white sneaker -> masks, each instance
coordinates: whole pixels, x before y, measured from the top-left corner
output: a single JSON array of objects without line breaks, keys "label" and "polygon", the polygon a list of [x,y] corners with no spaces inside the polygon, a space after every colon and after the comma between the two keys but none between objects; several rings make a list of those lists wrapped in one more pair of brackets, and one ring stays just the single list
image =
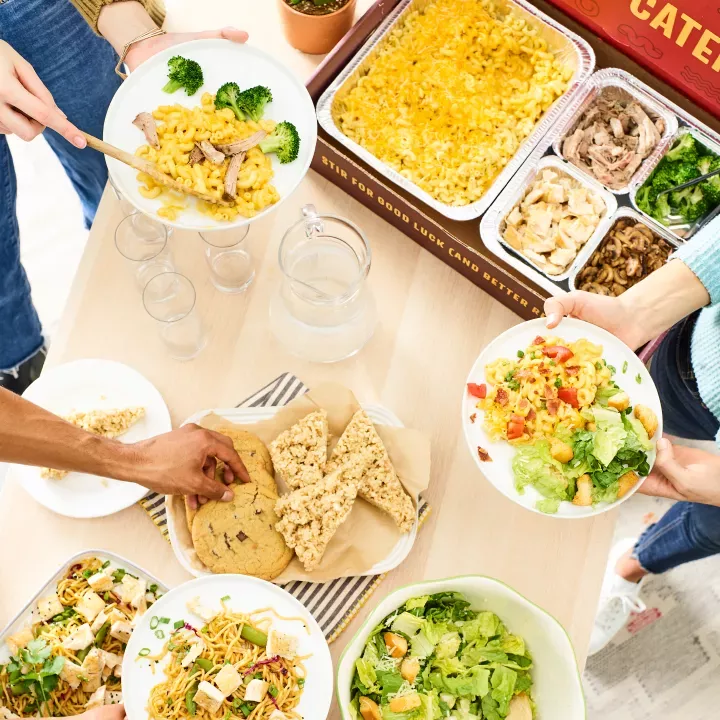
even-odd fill
[{"label": "white sneaker", "polygon": [[639,597],[642,586],[643,580],[638,583],[629,582],[618,575],[615,569],[617,563],[621,556],[636,545],[637,538],[626,538],[614,545],[610,553],[602,588],[600,600],[592,632],[588,654],[592,656],[602,650],[627,623],[632,612],[643,612],[647,607]]}]

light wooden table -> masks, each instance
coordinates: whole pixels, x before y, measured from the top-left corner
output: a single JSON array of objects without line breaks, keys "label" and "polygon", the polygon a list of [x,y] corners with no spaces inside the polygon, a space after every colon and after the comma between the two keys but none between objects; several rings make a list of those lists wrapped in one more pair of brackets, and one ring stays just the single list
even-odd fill
[{"label": "light wooden table", "polygon": [[[200,310],[211,327],[211,344],[193,363],[179,363],[167,358],[133,283],[130,270],[114,248],[113,232],[121,218],[118,204],[109,192],[102,202],[60,328],[47,361],[51,365],[86,357],[108,358],[127,363],[146,375],[164,395],[176,424],[200,409],[232,406],[282,372],[290,370],[310,385],[329,379],[347,384],[362,401],[381,403],[392,409],[406,425],[422,430],[432,438],[433,470],[428,498],[433,509],[409,558],[386,578],[376,595],[332,648],[336,658],[375,601],[395,587],[413,581],[470,573],[486,574],[503,580],[557,617],[570,633],[580,659],[584,659],[615,519],[613,512],[588,521],[562,521],[533,514],[511,503],[482,479],[467,449],[461,431],[460,404],[467,370],[489,340],[519,321],[514,314],[312,171],[293,197],[273,215],[251,227],[258,260],[257,280],[248,292],[238,297],[215,292],[209,281],[198,235],[177,232],[170,241],[177,266],[196,283]],[[366,231],[374,249],[369,281],[381,312],[375,337],[356,358],[331,366],[309,364],[292,357],[279,346],[268,329],[268,301],[279,280],[277,245],[284,230],[298,218],[300,205],[312,202],[321,210],[350,218]],[[77,521],[54,515],[37,504],[10,478],[0,496],[0,627],[10,619],[58,564],[80,549],[105,548],[130,558],[173,586],[188,579],[166,542],[139,505],[105,519]],[[202,23],[192,23],[200,11],[191,0],[171,3],[170,26],[197,29],[233,24],[250,30],[252,42],[271,51],[304,77],[318,61],[288,48],[277,24],[274,4],[237,0],[207,0],[202,3]],[[360,0],[362,10],[371,0]]]}]

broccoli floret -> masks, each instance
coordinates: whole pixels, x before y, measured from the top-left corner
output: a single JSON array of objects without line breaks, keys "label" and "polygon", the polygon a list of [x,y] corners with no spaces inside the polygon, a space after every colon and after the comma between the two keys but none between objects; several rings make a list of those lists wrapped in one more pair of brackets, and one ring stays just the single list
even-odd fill
[{"label": "broccoli floret", "polygon": [[204,81],[202,68],[196,61],[187,59],[180,56],[174,56],[168,61],[169,77],[168,83],[163,87],[163,91],[167,93],[175,93],[179,88],[184,88],[188,96],[193,96],[202,85]]},{"label": "broccoli floret", "polygon": [[669,203],[668,194],[658,197],[655,206],[649,211],[645,211],[652,217],[660,222],[664,225],[668,225],[671,223],[670,216],[674,213]]},{"label": "broccoli floret", "polygon": [[689,132],[680,138],[667,153],[665,157],[668,161],[673,162],[680,160],[687,162],[697,162],[699,155],[699,150],[694,137]]},{"label": "broccoli floret", "polygon": [[697,164],[688,162],[679,162],[673,164],[674,176],[674,185],[677,186],[699,177],[702,173],[698,168]]},{"label": "broccoli floret", "polygon": [[713,209],[719,205],[720,205],[720,176],[713,176],[713,177],[699,185],[711,209]]},{"label": "broccoli floret", "polygon": [[230,108],[234,113],[239,121],[243,121],[245,117],[238,104],[238,99],[241,93],[239,87],[236,83],[226,83],[218,89],[215,98],[215,106],[217,109]]},{"label": "broccoli floret", "polygon": [[712,165],[713,157],[709,156],[705,156],[699,159],[697,164],[697,168],[700,174],[705,174],[711,171]]},{"label": "broccoli floret", "polygon": [[237,103],[241,110],[255,122],[259,121],[263,117],[265,106],[272,101],[272,94],[269,88],[262,86],[255,86],[241,92],[238,98]]},{"label": "broccoli floret", "polygon": [[291,162],[297,158],[299,153],[300,138],[296,128],[292,123],[285,121],[279,123],[273,132],[258,144],[263,153],[275,153],[279,161],[283,164]]},{"label": "broccoli floret", "polygon": [[707,197],[699,185],[687,189],[691,191],[686,200],[685,206],[682,213],[685,218],[688,222],[694,222],[702,218],[713,208],[709,203]]},{"label": "broccoli floret", "polygon": [[650,198],[651,189],[649,183],[645,183],[636,193],[636,203],[640,210],[652,216],[653,210]]}]

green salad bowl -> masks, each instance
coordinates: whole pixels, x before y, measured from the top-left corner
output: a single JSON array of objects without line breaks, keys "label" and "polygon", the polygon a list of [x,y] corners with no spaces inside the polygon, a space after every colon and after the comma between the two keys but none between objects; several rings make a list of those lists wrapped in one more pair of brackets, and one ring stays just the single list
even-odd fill
[{"label": "green salad bowl", "polygon": [[343,720],[353,720],[350,710],[351,690],[356,661],[362,654],[367,640],[375,627],[387,616],[411,598],[443,592],[455,591],[464,595],[474,610],[489,610],[498,615],[510,632],[523,638],[533,659],[531,695],[535,703],[535,720],[586,720],[586,710],[579,667],[569,636],[560,623],[548,613],[505,584],[493,578],[476,575],[467,575],[451,578],[419,582],[395,590],[379,603],[346,647],[339,661],[336,677],[336,693]]}]

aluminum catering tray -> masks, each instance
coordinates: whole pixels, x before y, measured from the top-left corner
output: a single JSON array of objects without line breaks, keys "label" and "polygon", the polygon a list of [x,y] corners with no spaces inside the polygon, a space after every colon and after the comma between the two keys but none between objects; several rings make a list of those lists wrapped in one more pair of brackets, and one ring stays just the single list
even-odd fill
[{"label": "aluminum catering tray", "polygon": [[97,550],[89,549],[74,555],[64,562],[58,569],[28,602],[25,606],[5,628],[0,634],[0,664],[8,661],[10,657],[10,651],[6,643],[8,636],[17,632],[29,624],[32,613],[36,606],[37,600],[54,591],[59,580],[65,576],[70,567],[83,560],[90,558],[98,558],[104,561],[110,561],[111,565],[128,570],[146,580],[150,584],[155,583],[164,594],[169,589],[159,580],[142,568],[122,557],[106,550]]},{"label": "aluminum catering tray", "polygon": [[[672,136],[661,139],[662,150],[653,153],[645,160],[625,191],[614,193],[619,207],[611,218],[608,231],[619,217],[627,216],[627,209],[634,210],[640,220],[656,233],[678,248],[682,243],[682,238],[637,209],[633,202],[637,190],[649,176],[669,147],[679,135],[690,131],[712,150],[720,154],[720,135],[687,112],[629,73],[617,68],[606,68],[593,74],[584,88],[576,94],[570,106],[564,111],[513,178],[496,199],[483,217],[479,228],[482,241],[491,252],[552,295],[560,295],[574,288],[574,278],[607,234],[593,236],[580,252],[586,259],[576,263],[568,277],[558,281],[540,271],[522,256],[504,245],[499,233],[501,222],[514,206],[518,184],[545,156],[558,157],[557,152],[564,136],[573,126],[589,94],[600,88],[620,86],[636,95],[640,103],[650,107],[648,100],[660,108],[664,118],[670,117],[676,130]],[[576,167],[560,157],[560,162],[569,167]]]},{"label": "aluminum catering tray", "polygon": [[520,15],[541,33],[555,53],[574,70],[567,90],[555,102],[540,120],[510,161],[495,179],[484,195],[478,200],[465,206],[453,206],[440,202],[342,133],[335,121],[334,114],[348,91],[356,86],[358,80],[368,72],[375,59],[386,45],[386,35],[412,11],[423,11],[434,0],[404,0],[391,13],[323,94],[317,104],[317,115],[319,123],[326,132],[379,173],[441,214],[453,220],[466,221],[480,217],[561,115],[572,104],[577,94],[594,69],[595,59],[594,51],[586,41],[541,12],[526,0],[496,0],[495,6],[502,12],[512,11]]}]

